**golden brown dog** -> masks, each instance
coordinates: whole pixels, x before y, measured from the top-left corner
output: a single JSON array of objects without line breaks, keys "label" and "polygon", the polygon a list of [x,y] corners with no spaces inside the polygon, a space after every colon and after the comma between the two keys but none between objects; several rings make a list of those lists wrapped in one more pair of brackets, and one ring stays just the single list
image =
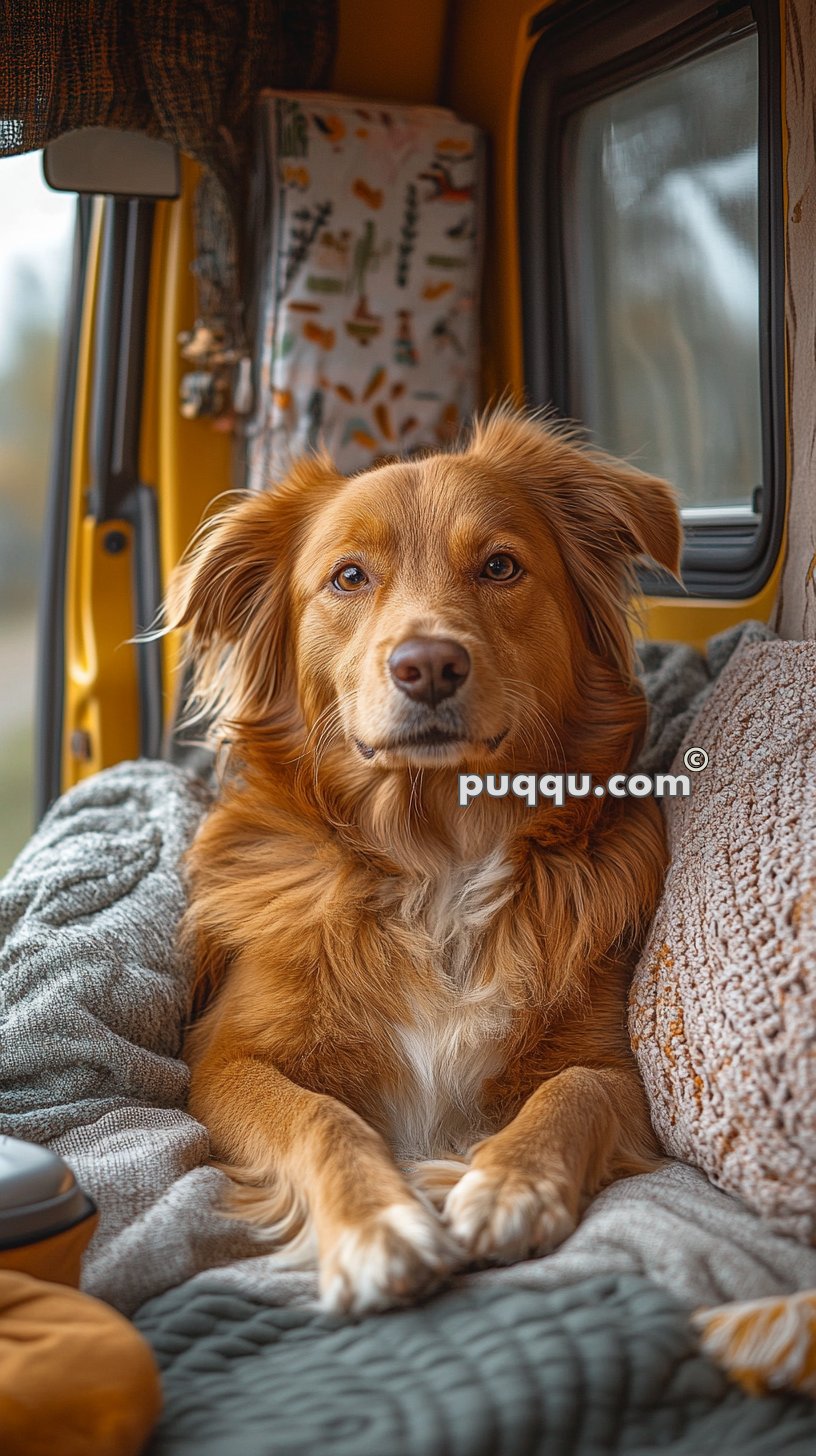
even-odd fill
[{"label": "golden brown dog", "polygon": [[217,738],[230,744],[225,783],[189,854],[190,905],[185,928],[208,1006],[188,1037],[192,1111],[209,1127],[214,1154],[231,1165],[239,1210],[301,1258],[318,1258],[324,1304],[358,1313],[417,1297],[459,1264],[516,1259],[550,1250],[574,1228],[584,1199],[612,1180],[654,1165],[655,1144],[626,1034],[625,1001],[630,961],[660,888],[665,844],[653,801],[588,797],[532,809],[519,799],[482,796],[458,808],[458,772],[575,771],[601,781],[629,766],[644,729],[646,705],[634,679],[626,612],[634,560],[644,554],[676,572],[680,545],[679,515],[665,483],[578,447],[568,434],[506,409],[478,424],[468,447],[341,478],[326,458],[304,459],[276,492],[247,498],[209,523],[171,583],[167,625],[189,627],[198,705],[215,716]]}]

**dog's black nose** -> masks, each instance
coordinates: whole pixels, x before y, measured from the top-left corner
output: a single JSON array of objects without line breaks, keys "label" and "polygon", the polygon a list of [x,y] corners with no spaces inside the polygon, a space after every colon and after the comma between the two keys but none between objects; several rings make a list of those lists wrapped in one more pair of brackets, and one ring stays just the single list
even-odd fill
[{"label": "dog's black nose", "polygon": [[396,686],[411,699],[435,706],[438,702],[454,695],[469,676],[471,664],[469,654],[463,646],[455,641],[441,638],[417,637],[398,644],[388,659],[389,670]]}]

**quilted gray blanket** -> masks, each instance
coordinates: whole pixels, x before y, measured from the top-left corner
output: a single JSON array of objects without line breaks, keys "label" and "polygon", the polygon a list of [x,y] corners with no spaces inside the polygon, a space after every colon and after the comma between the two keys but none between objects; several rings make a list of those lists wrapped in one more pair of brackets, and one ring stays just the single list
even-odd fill
[{"label": "quilted gray blanket", "polygon": [[636,1275],[603,1275],[550,1291],[459,1288],[442,1294],[423,1307],[369,1319],[355,1325],[296,1309],[279,1309],[212,1287],[177,1290],[146,1306],[136,1321],[155,1349],[163,1377],[165,1410],[147,1456],[383,1456],[595,1456],[616,1452],[638,1456],[811,1456],[816,1446],[816,1417],[809,1402],[782,1398],[747,1399],[695,1349],[683,1311],[669,1295]]}]

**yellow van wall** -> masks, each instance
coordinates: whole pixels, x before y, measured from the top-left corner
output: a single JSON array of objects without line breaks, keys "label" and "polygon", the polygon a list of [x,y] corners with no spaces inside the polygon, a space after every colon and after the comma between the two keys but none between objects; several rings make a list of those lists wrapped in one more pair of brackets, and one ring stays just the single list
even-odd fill
[{"label": "yellow van wall", "polygon": [[339,35],[332,87],[340,93],[421,104],[434,104],[439,101],[443,80],[443,62],[446,44],[448,7],[445,0],[374,0],[339,0]]}]

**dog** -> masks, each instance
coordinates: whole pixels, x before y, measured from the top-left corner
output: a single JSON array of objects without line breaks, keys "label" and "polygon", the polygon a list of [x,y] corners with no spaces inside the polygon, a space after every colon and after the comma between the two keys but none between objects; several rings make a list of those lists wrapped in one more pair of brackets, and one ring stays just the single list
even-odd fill
[{"label": "dog", "polygon": [[187,1035],[191,1110],[209,1129],[214,1155],[232,1176],[232,1208],[280,1245],[288,1261],[317,1264],[323,1306],[356,1315],[420,1299],[462,1266],[510,1262],[551,1251],[574,1229],[586,1200],[611,1181],[656,1167],[658,1152],[626,1032],[626,994],[632,960],[661,888],[666,856],[661,816],[653,800],[590,797],[537,805],[484,795],[458,808],[457,774],[576,771],[602,781],[631,764],[643,736],[647,707],[634,675],[628,610],[636,561],[646,556],[676,575],[681,543],[679,514],[669,485],[580,444],[567,428],[505,407],[479,420],[463,446],[342,477],[324,454],[302,458],[275,491],[246,497],[208,522],[171,579],[166,628],[185,629],[194,672],[193,713],[207,714],[227,757],[218,797],[188,852],[189,905],[182,931],[204,1008]]}]

